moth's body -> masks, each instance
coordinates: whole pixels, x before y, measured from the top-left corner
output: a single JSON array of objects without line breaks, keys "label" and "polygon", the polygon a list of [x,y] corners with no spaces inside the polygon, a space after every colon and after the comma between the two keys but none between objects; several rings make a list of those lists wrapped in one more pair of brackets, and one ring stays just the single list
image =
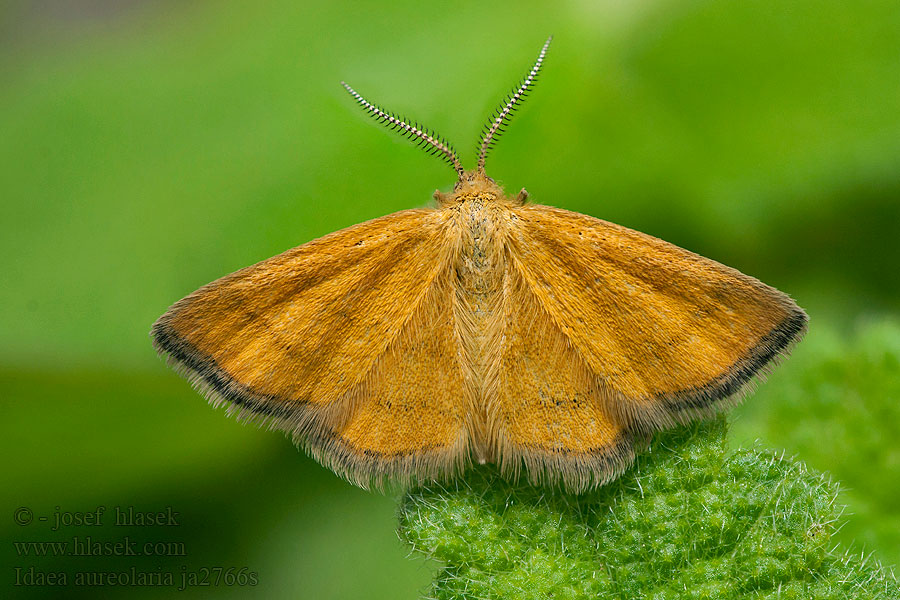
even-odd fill
[{"label": "moth's body", "polygon": [[461,362],[465,368],[467,393],[471,404],[468,432],[477,460],[482,463],[491,461],[497,449],[491,444],[491,415],[495,413],[498,379],[498,364],[504,341],[505,305],[509,300],[508,275],[509,262],[507,239],[510,223],[515,220],[514,207],[499,188],[485,178],[473,177],[449,196],[436,195],[441,205],[437,210],[446,218],[448,230],[450,278],[454,290],[452,312],[457,327]]},{"label": "moth's body", "polygon": [[561,482],[571,490],[584,490],[613,478],[631,463],[635,440],[662,428],[712,414],[735,403],[756,377],[772,367],[805,330],[806,315],[787,295],[737,271],[647,235],[585,215],[525,202],[525,193],[510,197],[484,173],[484,157],[493,137],[535,75],[546,50],[546,43],[536,66],[486,130],[477,170],[464,172],[451,148],[437,137],[378,109],[347,88],[371,114],[431,144],[453,164],[460,178],[450,194],[435,193],[436,208],[403,211],[344,229],[212,282],[173,305],[152,327],[154,345],[216,405],[225,404],[241,418],[260,421],[288,432],[323,463],[363,487],[389,478],[421,480],[451,476],[473,461],[498,463],[504,472],[515,475],[524,467],[533,482]]}]

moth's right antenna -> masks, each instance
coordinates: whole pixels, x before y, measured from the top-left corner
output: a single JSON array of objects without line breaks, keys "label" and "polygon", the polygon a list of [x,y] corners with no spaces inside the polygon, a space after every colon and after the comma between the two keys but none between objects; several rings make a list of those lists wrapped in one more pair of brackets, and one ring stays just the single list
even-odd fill
[{"label": "moth's right antenna", "polygon": [[346,83],[342,81],[341,84],[366,111],[377,120],[393,130],[399,130],[402,135],[415,140],[417,147],[426,144],[431,147],[426,149],[426,153],[433,154],[440,153],[443,159],[454,168],[459,176],[463,176],[464,170],[460,163],[456,152],[450,144],[441,137],[415,122],[410,123],[406,120],[384,110],[366,100]]},{"label": "moth's right antenna", "polygon": [[552,34],[545,42],[533,67],[517,88],[507,96],[501,106],[496,109],[490,121],[485,126],[478,159],[477,170],[480,174],[485,174],[485,165],[487,154],[504,130],[504,125],[511,117],[520,102],[522,102],[535,82],[552,39]]}]

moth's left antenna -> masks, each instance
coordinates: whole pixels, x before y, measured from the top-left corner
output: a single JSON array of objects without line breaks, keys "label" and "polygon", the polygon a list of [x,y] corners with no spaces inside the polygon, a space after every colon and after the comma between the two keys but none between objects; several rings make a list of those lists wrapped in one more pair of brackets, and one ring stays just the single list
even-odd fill
[{"label": "moth's left antenna", "polygon": [[462,176],[464,172],[457,155],[451,144],[438,135],[421,125],[383,110],[377,106],[369,102],[342,80],[341,84],[362,107],[376,120],[393,130],[399,130],[402,135],[415,140],[416,146],[428,145],[425,149],[429,154],[441,154],[443,159],[455,169],[458,175]]}]

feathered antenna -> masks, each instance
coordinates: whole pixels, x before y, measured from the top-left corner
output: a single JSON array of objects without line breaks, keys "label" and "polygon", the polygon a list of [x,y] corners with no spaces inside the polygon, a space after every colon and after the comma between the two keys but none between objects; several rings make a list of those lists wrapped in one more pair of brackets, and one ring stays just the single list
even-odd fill
[{"label": "feathered antenna", "polygon": [[369,102],[342,80],[341,84],[362,107],[374,118],[393,130],[400,130],[402,135],[415,140],[416,145],[421,147],[424,143],[431,147],[425,151],[432,155],[440,153],[443,159],[454,168],[459,176],[463,176],[464,170],[452,145],[438,135],[418,123],[412,122],[388,112]]},{"label": "feathered antenna", "polygon": [[536,79],[552,39],[552,34],[544,44],[534,65],[518,87],[511,92],[494,112],[491,118],[484,128],[477,167],[479,173],[484,174],[487,154],[499,137],[505,130],[505,125],[514,113],[518,106],[527,96]]}]

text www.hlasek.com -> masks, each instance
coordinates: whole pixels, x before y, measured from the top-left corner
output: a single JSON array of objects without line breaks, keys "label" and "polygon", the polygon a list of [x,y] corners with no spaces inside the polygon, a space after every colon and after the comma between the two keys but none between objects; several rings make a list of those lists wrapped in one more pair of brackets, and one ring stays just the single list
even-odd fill
[{"label": "text www.hlasek.com", "polygon": [[143,543],[132,540],[127,535],[116,541],[101,541],[95,540],[90,536],[74,536],[70,541],[43,542],[27,541],[13,543],[18,556],[42,557],[47,556],[79,556],[84,557],[107,556],[187,556],[185,542],[167,541],[151,541]]}]

